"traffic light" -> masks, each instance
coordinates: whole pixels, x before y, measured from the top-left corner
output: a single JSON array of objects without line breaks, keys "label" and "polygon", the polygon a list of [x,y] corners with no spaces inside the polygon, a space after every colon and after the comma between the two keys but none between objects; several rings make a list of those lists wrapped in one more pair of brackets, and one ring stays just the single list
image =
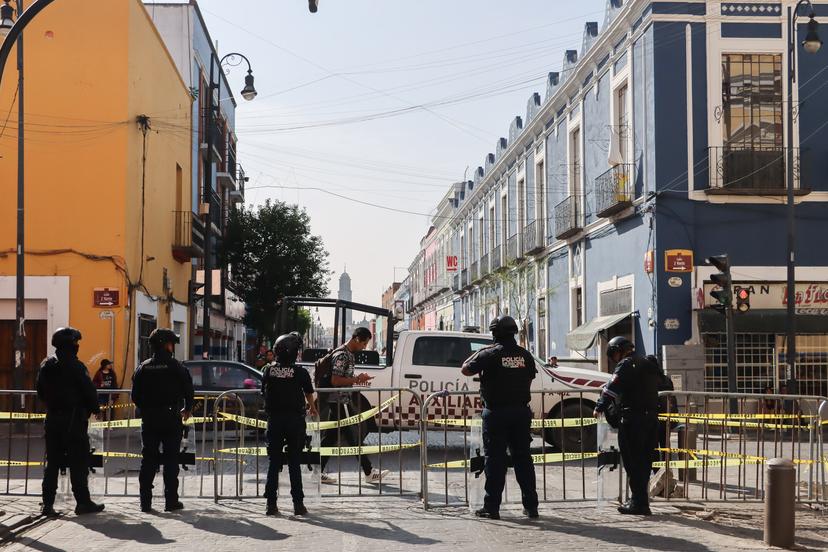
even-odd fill
[{"label": "traffic light", "polygon": [[750,290],[745,288],[739,288],[736,293],[736,308],[739,313],[747,313],[750,309]]},{"label": "traffic light", "polygon": [[728,254],[708,257],[706,260],[708,264],[711,264],[721,272],[711,275],[711,281],[721,289],[715,289],[710,292],[710,295],[717,300],[718,304],[714,305],[715,309],[724,312],[728,309],[732,308],[732,280],[730,272],[730,264]]},{"label": "traffic light", "polygon": [[318,9],[318,4],[319,0],[308,0],[309,4],[309,11],[312,13],[316,13]]}]

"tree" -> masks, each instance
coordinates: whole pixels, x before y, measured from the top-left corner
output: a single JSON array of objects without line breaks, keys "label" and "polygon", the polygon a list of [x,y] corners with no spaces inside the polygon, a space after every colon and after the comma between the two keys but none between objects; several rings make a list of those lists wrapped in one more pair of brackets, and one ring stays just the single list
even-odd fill
[{"label": "tree", "polygon": [[275,331],[279,299],[286,296],[308,296],[323,297],[328,295],[327,281],[330,274],[327,261],[328,255],[320,237],[311,235],[309,215],[297,206],[277,201],[268,201],[256,210],[234,209],[230,213],[227,235],[219,251],[221,262],[228,266],[232,276],[230,287],[247,304],[245,323],[257,331],[260,343],[265,338],[272,340],[276,338]]}]

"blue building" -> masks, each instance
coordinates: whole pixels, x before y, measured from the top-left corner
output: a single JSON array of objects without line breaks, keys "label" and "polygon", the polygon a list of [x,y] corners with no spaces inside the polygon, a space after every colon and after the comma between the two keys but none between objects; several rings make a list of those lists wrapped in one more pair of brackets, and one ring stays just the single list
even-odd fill
[{"label": "blue building", "polygon": [[[724,317],[711,308],[712,268],[704,264],[705,257],[728,252],[735,284],[751,289],[751,311],[736,315],[738,390],[760,392],[785,380],[786,189],[789,145],[794,151],[793,184],[796,190],[798,370],[801,393],[828,394],[828,252],[820,244],[828,225],[828,47],[812,54],[797,46],[794,120],[789,122],[786,111],[788,65],[786,13],[796,2],[609,0],[603,24],[586,23],[580,48],[566,51],[560,70],[549,74],[545,94],[533,94],[470,180],[454,195],[451,244],[461,266],[450,290],[458,312],[454,327],[485,326],[496,314],[509,313],[520,321],[522,341],[539,356],[591,363],[606,371],[605,343],[616,334],[632,338],[639,352],[658,355],[669,371],[679,363],[697,368],[706,390],[727,389]],[[828,22],[828,5],[816,4],[816,19]],[[800,13],[798,44],[806,34],[807,13]],[[794,144],[787,144],[787,125],[793,124]]]},{"label": "blue building", "polygon": [[[197,272],[203,265],[205,232],[211,232],[213,257],[212,266],[221,269],[220,286],[213,284],[215,296],[210,308],[211,318],[210,357],[216,359],[244,360],[247,340],[244,323],[245,305],[226,287],[231,277],[224,268],[218,266],[217,257],[221,241],[225,235],[229,212],[233,205],[243,204],[246,177],[242,168],[237,162],[237,138],[235,132],[235,111],[237,104],[224,69],[219,66],[220,55],[216,49],[196,0],[185,2],[147,3],[146,7],[193,98],[191,119],[187,121],[169,121],[160,123],[178,126],[192,145],[192,207],[186,212],[174,213],[179,241],[173,253],[193,262],[193,281],[197,280]],[[219,107],[212,132],[213,144],[206,144],[206,130],[211,76],[220,89],[215,98]],[[202,358],[202,310],[199,306],[190,327],[194,329],[190,358]],[[205,161],[209,146],[213,148],[213,176],[209,188],[205,187]],[[211,214],[211,229],[206,229],[202,216],[208,208]],[[243,81],[242,65],[235,73],[240,88]],[[241,59],[229,58],[233,64]]]}]

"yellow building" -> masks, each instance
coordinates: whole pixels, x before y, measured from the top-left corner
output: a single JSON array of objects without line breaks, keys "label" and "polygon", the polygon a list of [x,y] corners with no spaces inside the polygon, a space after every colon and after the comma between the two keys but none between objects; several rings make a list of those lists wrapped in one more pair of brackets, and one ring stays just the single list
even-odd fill
[{"label": "yellow building", "polygon": [[[128,387],[137,359],[146,355],[146,336],[154,326],[175,326],[185,340],[189,329],[188,289],[191,267],[189,250],[189,216],[192,203],[191,95],[140,0],[57,1],[40,14],[25,30],[25,214],[27,353],[25,386],[31,388],[38,364],[51,349],[47,345],[53,329],[69,324],[83,331],[80,356],[93,374],[104,357],[114,360],[120,383]],[[16,53],[12,51],[0,91],[0,112],[11,115],[0,136],[0,387],[11,387],[15,278],[17,155]],[[117,304],[107,306],[117,295]]]}]

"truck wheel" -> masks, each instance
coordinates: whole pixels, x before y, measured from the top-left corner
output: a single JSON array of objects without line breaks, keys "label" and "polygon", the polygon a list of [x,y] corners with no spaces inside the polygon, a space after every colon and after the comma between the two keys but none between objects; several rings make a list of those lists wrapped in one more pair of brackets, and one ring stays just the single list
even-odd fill
[{"label": "truck wheel", "polygon": [[[553,428],[545,428],[543,434],[545,442],[555,447],[560,452],[597,452],[597,427],[593,425],[584,425],[583,427]],[[549,411],[546,419],[577,418],[592,418],[593,414],[594,404],[586,401],[571,401],[562,405],[558,405]],[[563,417],[561,413],[561,407],[563,411]]]}]

